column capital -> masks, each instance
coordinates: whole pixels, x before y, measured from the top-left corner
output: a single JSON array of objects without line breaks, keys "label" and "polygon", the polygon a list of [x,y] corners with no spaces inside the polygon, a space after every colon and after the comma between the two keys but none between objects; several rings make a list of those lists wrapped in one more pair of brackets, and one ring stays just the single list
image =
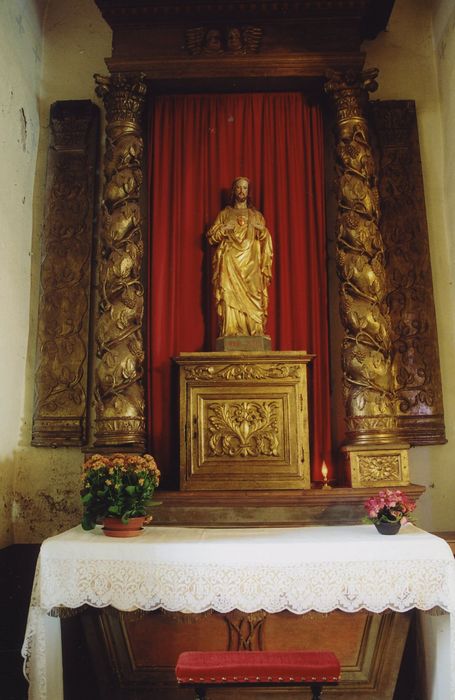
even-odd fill
[{"label": "column capital", "polygon": [[147,90],[147,85],[144,80],[146,78],[144,73],[114,73],[108,76],[103,76],[99,74],[94,75],[96,85],[95,90],[98,97],[102,98],[105,106],[107,125],[112,129],[118,122],[122,123],[124,129],[127,123],[137,124],[141,123]]},{"label": "column capital", "polygon": [[379,72],[377,68],[373,68],[362,72],[358,72],[350,70],[344,73],[333,71],[327,72],[327,81],[324,86],[325,91],[333,100],[336,106],[338,123],[355,118],[365,118],[365,109],[369,93],[375,91],[378,87],[377,77]]}]

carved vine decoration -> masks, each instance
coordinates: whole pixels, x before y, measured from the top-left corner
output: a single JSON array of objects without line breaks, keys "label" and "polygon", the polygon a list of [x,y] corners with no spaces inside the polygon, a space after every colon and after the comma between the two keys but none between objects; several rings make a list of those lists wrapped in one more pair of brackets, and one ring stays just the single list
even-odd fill
[{"label": "carved vine decoration", "polygon": [[349,436],[352,441],[377,441],[377,416],[382,417],[381,441],[387,438],[393,427],[393,406],[394,400],[391,365],[391,326],[387,303],[387,284],[382,236],[379,227],[380,214],[376,170],[369,137],[368,127],[364,113],[369,91],[376,90],[377,70],[373,69],[362,74],[331,74],[325,88],[335,102],[337,116],[336,168],[338,188],[337,243],[337,270],[340,281],[340,313],[344,329],[342,357],[345,405]]},{"label": "carved vine decoration", "polygon": [[240,365],[230,365],[225,367],[219,368],[212,365],[189,367],[185,368],[185,376],[187,380],[215,381],[219,379],[224,379],[237,381],[248,380],[279,379],[279,380],[288,378],[293,379],[300,377],[301,368],[297,365],[275,364],[267,366],[247,365],[242,364]]},{"label": "carved vine decoration", "polygon": [[83,283],[90,252],[90,242],[87,238],[84,220],[88,210],[87,182],[78,182],[77,175],[81,167],[74,168],[67,162],[55,165],[53,186],[48,199],[47,218],[50,224],[41,272],[41,281],[43,292],[41,299],[42,309],[40,321],[46,320],[46,334],[42,333],[41,361],[36,374],[36,380],[41,389],[37,397],[36,414],[44,413],[57,416],[70,401],[75,412],[85,404],[86,395],[82,379],[84,375],[84,362],[87,351],[84,337],[80,333],[81,321],[87,313],[88,307],[87,288]]},{"label": "carved vine decoration", "polygon": [[248,401],[237,403],[214,403],[209,405],[209,429],[210,433],[209,446],[211,455],[233,457],[242,457],[277,456],[279,446],[277,420],[277,404],[273,402]]},{"label": "carved vine decoration", "polygon": [[144,298],[141,271],[143,254],[142,219],[139,204],[140,191],[143,177],[142,171],[143,141],[141,124],[146,91],[143,75],[114,74],[109,77],[95,76],[97,94],[103,98],[106,110],[106,149],[104,162],[105,182],[102,209],[102,236],[98,276],[99,312],[96,334],[98,361],[95,392],[97,419],[96,444],[103,445],[129,443],[143,445],[145,440],[144,395],[142,383],[144,355],[142,329]]},{"label": "carved vine decoration", "polygon": [[409,101],[380,101],[369,105],[378,138],[378,160],[380,164],[381,228],[386,249],[389,280],[389,304],[393,335],[393,375],[397,391],[396,413],[407,420],[400,422],[400,431],[411,444],[427,444],[445,442],[442,394],[429,248],[415,109],[414,103]]},{"label": "carved vine decoration", "polygon": [[87,355],[89,316],[90,266],[93,231],[94,179],[96,159],[96,137],[99,120],[98,109],[88,101],[56,102],[51,108],[51,144],[49,148],[46,201],[46,212],[42,241],[41,281],[38,327],[37,367],[35,379],[35,401],[32,436],[32,444],[36,446],[57,446],[83,444],[86,440],[87,368]]}]

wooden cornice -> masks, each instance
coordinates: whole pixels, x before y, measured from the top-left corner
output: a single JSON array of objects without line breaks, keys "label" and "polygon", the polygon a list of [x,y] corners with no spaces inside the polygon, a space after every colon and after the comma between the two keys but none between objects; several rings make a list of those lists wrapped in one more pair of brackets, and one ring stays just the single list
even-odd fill
[{"label": "wooden cornice", "polygon": [[[94,0],[113,31],[112,56],[106,60],[111,71],[142,71],[150,78],[183,78],[198,79],[208,76],[212,79],[244,77],[269,76],[278,78],[298,75],[305,78],[322,77],[330,69],[349,70],[361,67],[363,60],[361,45],[365,37],[370,39],[386,28],[394,0],[295,0],[288,2],[281,0],[225,0]],[[235,31],[243,44],[233,45],[228,37]],[[251,44],[248,36],[254,37]]]},{"label": "wooden cornice", "polygon": [[283,0],[263,0],[259,2],[252,0],[227,0],[215,2],[211,0],[96,0],[97,5],[101,11],[104,18],[112,28],[119,26],[181,21],[198,21],[203,23],[215,20],[222,21],[280,20],[309,19],[321,18],[331,23],[344,19],[358,23],[361,28],[361,38],[372,38],[385,29],[395,0],[294,0],[290,2]]},{"label": "wooden cornice", "polygon": [[196,77],[201,81],[226,78],[231,80],[274,79],[309,79],[324,76],[327,70],[361,70],[364,60],[364,54],[355,52],[322,52],[277,57],[273,56],[249,57],[247,61],[242,57],[223,60],[224,56],[217,59],[195,58],[184,62],[177,58],[169,58],[165,61],[153,58],[113,57],[105,60],[110,72],[142,72],[148,80],[165,81],[176,80],[181,81],[192,80]]}]

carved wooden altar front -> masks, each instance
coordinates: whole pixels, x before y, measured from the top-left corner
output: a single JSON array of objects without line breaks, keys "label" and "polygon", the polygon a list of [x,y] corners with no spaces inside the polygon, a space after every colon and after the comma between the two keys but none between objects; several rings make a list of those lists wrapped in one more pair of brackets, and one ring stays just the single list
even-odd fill
[{"label": "carved wooden altar front", "polygon": [[[152,613],[137,612],[124,614],[110,608],[100,611],[90,609],[83,612],[83,625],[92,638],[97,660],[96,669],[103,699],[111,697],[126,700],[146,700],[151,696],[147,686],[154,689],[160,700],[173,700],[194,697],[174,687],[174,664],[180,652],[187,650],[259,650],[329,648],[340,658],[343,670],[343,682],[330,694],[338,700],[365,698],[369,700],[405,700],[413,685],[408,684],[404,693],[393,696],[408,633],[415,616],[413,610],[403,615],[390,611],[377,615],[366,611],[353,614],[336,611],[327,614],[312,612],[305,615],[295,615],[287,611],[271,614],[261,611],[248,614],[240,611],[234,611],[224,614],[213,612],[197,615],[156,611]],[[229,700],[262,700],[265,696],[256,690],[223,689],[212,696]],[[102,671],[107,663],[116,669],[122,688],[120,697],[114,682]],[[276,700],[295,694],[290,689],[272,694]],[[103,651],[103,638],[107,640],[106,651]]]}]

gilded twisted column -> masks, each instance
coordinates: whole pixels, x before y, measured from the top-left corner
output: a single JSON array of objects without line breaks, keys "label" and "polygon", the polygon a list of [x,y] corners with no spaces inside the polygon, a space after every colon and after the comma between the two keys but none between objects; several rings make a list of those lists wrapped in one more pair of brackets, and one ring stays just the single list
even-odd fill
[{"label": "gilded twisted column", "polygon": [[[384,255],[384,246],[379,225],[380,211],[376,167],[370,142],[366,113],[369,92],[376,89],[377,70],[373,69],[363,73],[331,74],[324,88],[332,98],[336,111],[336,164],[338,191],[337,238],[337,270],[340,282],[340,313],[344,331],[342,350],[343,383],[348,445],[375,447],[396,442],[394,407],[394,384],[392,368],[392,332],[387,300],[388,288]],[[391,483],[404,480],[392,476],[394,460],[378,458],[376,453],[374,462],[369,462],[370,481]]]},{"label": "gilded twisted column", "polygon": [[142,384],[144,356],[142,329],[144,298],[141,271],[143,254],[142,219],[139,202],[140,191],[143,178],[142,167],[143,148],[142,125],[146,88],[142,75],[113,74],[109,77],[95,75],[97,95],[103,98],[106,111],[106,149],[104,161],[105,184],[103,192],[101,238],[98,267],[99,312],[96,327],[96,337],[98,361],[96,371],[96,446],[130,444],[142,447],[145,441],[144,392]]}]

